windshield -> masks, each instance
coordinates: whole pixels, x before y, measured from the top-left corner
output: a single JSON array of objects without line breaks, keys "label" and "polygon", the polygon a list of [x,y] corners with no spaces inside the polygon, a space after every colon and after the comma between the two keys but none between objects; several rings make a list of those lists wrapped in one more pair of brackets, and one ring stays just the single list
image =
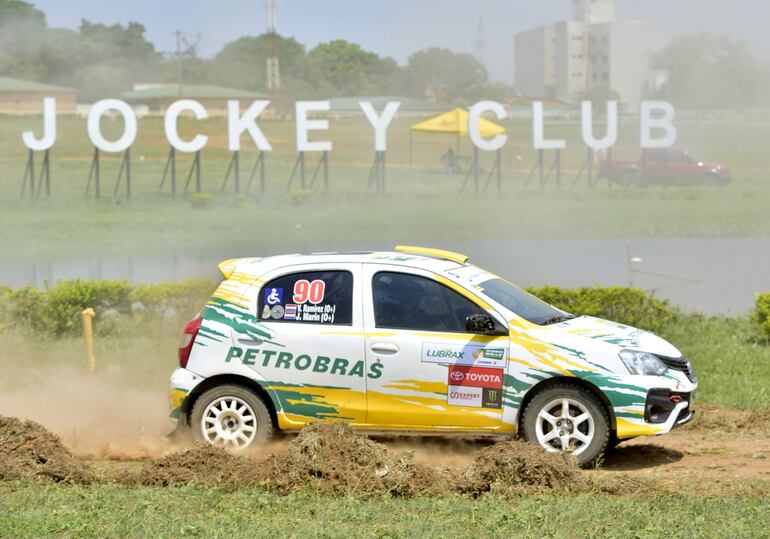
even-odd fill
[{"label": "windshield", "polygon": [[552,306],[523,290],[500,278],[495,278],[484,282],[480,286],[482,292],[490,298],[516,314],[535,324],[546,325],[561,322],[575,317]]}]

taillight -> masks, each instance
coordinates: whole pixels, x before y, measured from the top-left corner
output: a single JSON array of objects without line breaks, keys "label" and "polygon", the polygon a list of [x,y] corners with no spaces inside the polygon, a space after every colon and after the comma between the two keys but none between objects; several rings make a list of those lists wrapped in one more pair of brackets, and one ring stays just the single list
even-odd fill
[{"label": "taillight", "polygon": [[178,351],[180,368],[186,368],[194,341],[202,323],[202,319],[200,315],[198,315],[187,323],[183,333],[183,337],[181,345]]}]

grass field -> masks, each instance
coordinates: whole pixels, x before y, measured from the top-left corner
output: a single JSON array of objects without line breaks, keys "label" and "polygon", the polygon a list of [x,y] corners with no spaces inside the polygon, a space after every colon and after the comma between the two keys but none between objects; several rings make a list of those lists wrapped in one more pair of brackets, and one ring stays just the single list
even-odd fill
[{"label": "grass field", "polygon": [[[263,128],[276,150],[268,156],[268,181],[266,197],[249,194],[234,195],[232,182],[225,193],[219,192],[228,164],[225,119],[216,118],[201,122],[182,121],[182,132],[189,136],[198,129],[211,137],[203,158],[203,191],[212,196],[196,203],[182,195],[176,200],[158,192],[167,150],[160,118],[142,119],[133,153],[133,199],[127,203],[121,192],[112,197],[120,156],[104,157],[101,201],[84,198],[91,153],[83,120],[64,117],[59,119],[59,142],[53,151],[53,196],[48,200],[20,200],[19,193],[26,155],[19,134],[25,129],[36,129],[39,121],[32,117],[0,117],[0,224],[4,232],[0,241],[0,258],[64,257],[100,253],[145,253],[184,249],[201,251],[214,247],[257,252],[261,249],[312,250],[376,243],[411,242],[430,243],[476,239],[770,235],[770,186],[764,141],[770,134],[770,124],[681,124],[679,145],[708,160],[721,161],[730,167],[736,180],[724,189],[706,190],[688,187],[608,188],[604,182],[591,191],[584,183],[569,189],[585,155],[576,123],[548,125],[548,136],[564,136],[569,142],[563,157],[563,187],[556,190],[554,178],[542,194],[533,183],[525,193],[521,191],[536,154],[530,149],[530,128],[526,120],[509,121],[510,138],[503,157],[503,193],[458,194],[463,178],[441,175],[438,156],[456,141],[450,136],[414,135],[412,158],[409,149],[409,119],[399,119],[391,126],[387,193],[381,197],[365,188],[372,157],[370,129],[363,118],[333,119],[330,135],[335,148],[330,158],[330,189],[324,191],[320,178],[311,192],[287,191],[287,183],[296,155],[293,150],[293,123],[265,121]],[[636,159],[639,153],[636,126],[623,125],[615,159]],[[243,150],[241,182],[246,184],[256,152]],[[191,158],[182,155],[178,166],[183,183]],[[106,120],[104,132],[115,133],[119,126]],[[465,139],[460,153],[470,154],[469,142]],[[310,157],[308,175],[315,161]]]},{"label": "grass field", "polygon": [[0,535],[18,537],[64,536],[93,537],[369,537],[385,538],[454,536],[459,538],[498,537],[704,537],[764,537],[770,515],[770,503],[765,499],[737,499],[721,497],[675,496],[640,498],[615,498],[603,496],[535,496],[509,500],[487,497],[477,500],[462,497],[403,500],[388,498],[365,500],[354,498],[325,498],[309,495],[276,496],[257,490],[244,490],[232,493],[199,487],[172,488],[129,488],[110,485],[88,488],[55,486],[51,487],[6,484],[0,486]]}]

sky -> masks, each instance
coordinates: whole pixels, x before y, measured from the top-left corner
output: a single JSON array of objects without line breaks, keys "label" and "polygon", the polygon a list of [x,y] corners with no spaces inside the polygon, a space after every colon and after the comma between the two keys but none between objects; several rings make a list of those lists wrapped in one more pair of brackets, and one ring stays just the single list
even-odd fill
[{"label": "sky", "polygon": [[[412,52],[432,46],[447,47],[460,52],[473,52],[479,24],[483,18],[485,46],[482,58],[493,79],[513,83],[513,36],[517,32],[570,17],[571,0],[279,0],[277,22],[279,34],[293,37],[310,48],[321,42],[341,38],[358,43],[366,49],[393,58],[400,64],[405,64]],[[153,42],[158,50],[173,51],[175,44],[174,31],[179,30],[188,34],[192,40],[199,39],[200,54],[205,57],[212,56],[227,43],[245,35],[256,35],[264,32],[266,25],[266,0],[221,0],[217,1],[185,0],[27,0],[46,12],[50,26],[76,28],[83,18],[108,24],[136,21],[146,26],[148,39]],[[756,55],[770,59],[770,34],[767,30],[767,22],[770,18],[770,0],[616,0],[620,18],[645,20],[670,35],[698,31],[725,33],[745,40]]]}]

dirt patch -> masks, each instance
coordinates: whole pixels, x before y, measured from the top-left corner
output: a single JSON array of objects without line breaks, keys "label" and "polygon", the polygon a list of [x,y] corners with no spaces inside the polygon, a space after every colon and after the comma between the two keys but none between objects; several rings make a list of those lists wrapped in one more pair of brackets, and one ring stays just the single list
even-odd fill
[{"label": "dirt patch", "polygon": [[666,465],[680,461],[684,456],[683,452],[673,448],[664,447],[651,443],[639,446],[621,446],[608,451],[604,458],[602,467],[607,470],[624,471],[628,471],[644,469],[648,469],[654,466]]},{"label": "dirt patch", "polygon": [[222,449],[206,444],[199,444],[192,448],[151,461],[140,473],[126,474],[121,482],[151,486],[166,486],[198,484],[232,490],[254,485],[260,481],[260,477],[255,471],[255,462],[250,458],[231,454]]},{"label": "dirt patch", "polygon": [[697,414],[693,422],[685,426],[680,430],[706,434],[710,436],[717,434],[725,434],[729,435],[740,434],[749,434],[753,436],[770,437],[770,422],[765,421],[770,410],[768,408],[748,410],[740,410],[713,404],[698,404],[696,409]]},{"label": "dirt patch", "polygon": [[93,479],[93,475],[86,465],[81,462],[66,449],[59,438],[35,422],[0,416],[0,480],[34,480],[48,482],[90,483]]},{"label": "dirt patch", "polygon": [[497,443],[480,451],[472,463],[467,467],[458,480],[458,491],[476,496],[489,492],[501,495],[516,495],[526,492],[533,492],[545,490],[578,491],[590,490],[591,486],[583,477],[575,460],[570,456],[546,452],[535,445],[516,440]]},{"label": "dirt patch", "polygon": [[315,423],[304,428],[294,441],[289,443],[286,452],[274,455],[265,460],[261,468],[265,487],[284,493],[307,489],[327,495],[355,494],[365,496],[389,493],[398,496],[435,495],[450,491],[452,482],[449,472],[415,461],[412,453],[404,453],[394,456],[389,455],[386,446],[356,433],[347,425],[342,423]]}]

